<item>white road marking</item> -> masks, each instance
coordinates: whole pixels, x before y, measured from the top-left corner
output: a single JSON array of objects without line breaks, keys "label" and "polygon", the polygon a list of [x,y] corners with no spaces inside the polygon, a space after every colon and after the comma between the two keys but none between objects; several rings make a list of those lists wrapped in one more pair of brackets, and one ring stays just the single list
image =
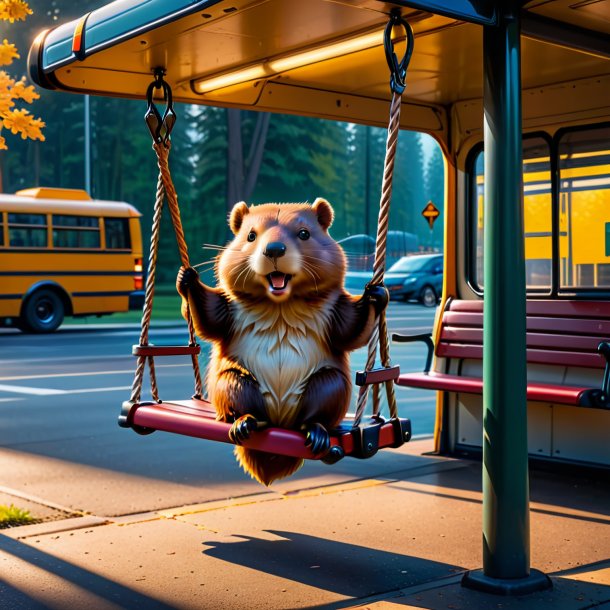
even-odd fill
[{"label": "white road marking", "polygon": [[0,398],[0,402],[11,402],[25,400],[24,398],[14,397],[8,397],[6,398]]},{"label": "white road marking", "polygon": [[122,391],[131,390],[131,385],[127,386],[102,387],[96,388],[86,388],[82,389],[66,390],[61,393],[65,394],[95,393],[103,392]]},{"label": "white road marking", "polygon": [[55,395],[62,394],[65,392],[62,390],[53,389],[47,388],[38,388],[21,386],[5,385],[0,384],[0,391],[25,394],[36,395]]},{"label": "white road marking", "polygon": [[[122,370],[100,371],[89,372],[67,373],[58,373],[38,375],[32,375],[10,376],[0,377],[0,381],[8,381],[32,379],[59,378],[66,377],[98,376],[101,375],[127,374],[134,375],[135,366],[133,370]],[[192,363],[183,363],[181,364],[155,364],[155,369],[162,368],[188,367],[192,368]]]},{"label": "white road marking", "polygon": [[[54,362],[83,361],[85,357],[81,356],[62,356],[58,355],[51,358],[47,357],[43,358],[28,358],[27,360],[28,364],[42,362],[47,362],[52,359]],[[121,358],[134,359],[131,353],[116,355],[95,355],[95,361],[102,360],[116,360]],[[15,359],[0,359],[0,365],[7,364],[15,364]]]},{"label": "white road marking", "polygon": [[[22,386],[0,385],[0,391],[44,396],[45,395],[64,395],[71,394],[92,393],[122,391],[126,391],[131,389],[132,385],[91,388],[86,388],[67,390],[43,388],[26,387]],[[4,402],[12,400],[24,400],[19,398],[1,398],[0,401]]]}]

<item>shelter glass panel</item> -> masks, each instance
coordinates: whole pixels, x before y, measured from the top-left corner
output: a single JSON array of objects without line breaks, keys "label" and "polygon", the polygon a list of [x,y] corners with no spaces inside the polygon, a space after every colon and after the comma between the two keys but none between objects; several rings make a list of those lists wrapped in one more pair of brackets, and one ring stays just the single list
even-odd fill
[{"label": "shelter glass panel", "polygon": [[610,127],[569,131],[563,135],[559,143],[559,169],[560,173],[559,204],[560,244],[559,252],[560,286],[564,289],[610,289],[610,250],[608,244],[608,227],[610,223]]},{"label": "shelter glass panel", "polygon": [[[527,291],[549,291],[551,287],[552,267],[552,190],[550,152],[549,144],[545,139],[538,137],[524,139],[523,150],[523,168],[524,196],[523,200],[526,277]],[[482,290],[484,283],[483,267],[484,251],[484,154],[482,149],[477,155],[474,162],[475,177],[474,198],[474,219],[473,236],[474,256],[473,284]]]}]

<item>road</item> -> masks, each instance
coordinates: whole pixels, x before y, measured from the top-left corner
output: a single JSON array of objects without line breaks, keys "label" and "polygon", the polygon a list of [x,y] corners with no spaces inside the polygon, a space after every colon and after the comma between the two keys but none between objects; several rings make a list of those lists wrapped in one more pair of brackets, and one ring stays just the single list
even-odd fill
[{"label": "road", "polygon": [[[26,335],[9,329],[0,331],[0,492],[13,493],[49,506],[99,515],[115,516],[256,493],[264,489],[240,471],[233,458],[231,446],[160,433],[144,437],[118,427],[116,421],[122,402],[129,397],[135,361],[131,354],[131,345],[138,342],[139,331],[135,326],[103,325],[66,327],[51,335]],[[332,481],[377,476],[400,469],[400,450],[385,450],[370,460],[344,460],[333,466],[310,462],[295,477],[275,485],[274,489],[285,492],[306,486],[309,479]],[[414,436],[432,434],[435,406],[434,393],[397,388],[400,414],[412,420]],[[188,398],[193,392],[192,370],[186,358],[159,358],[157,369],[161,398]],[[415,304],[391,303],[388,315],[389,331],[420,333],[431,329],[435,311]],[[424,345],[392,345],[392,356],[403,372],[421,370],[425,357]],[[154,326],[150,340],[157,344],[179,344],[187,342],[183,324]],[[360,350],[352,355],[353,371],[364,368],[366,350]]]}]

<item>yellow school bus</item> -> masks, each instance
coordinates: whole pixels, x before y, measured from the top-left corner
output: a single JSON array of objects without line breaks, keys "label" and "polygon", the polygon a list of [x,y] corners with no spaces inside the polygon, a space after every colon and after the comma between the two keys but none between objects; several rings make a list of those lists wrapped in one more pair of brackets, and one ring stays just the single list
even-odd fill
[{"label": "yellow school bus", "polygon": [[100,315],[126,311],[141,306],[143,298],[143,269],[140,213],[128,203],[94,200],[83,190],[40,187],[22,190],[12,195],[0,195],[0,320],[5,325],[13,325],[30,332],[51,332],[58,328],[65,316]]},{"label": "yellow school bus", "polygon": [[[607,197],[610,186],[610,151],[593,146],[591,151],[560,154],[561,182],[557,214],[558,222],[558,259],[559,274],[565,286],[580,289],[605,289],[610,282],[610,210]],[[527,155],[523,163],[524,200],[523,204],[524,222],[524,237],[527,289],[531,292],[548,292],[552,285],[553,237],[553,200],[550,157],[545,156],[538,158],[534,153],[541,150],[542,141],[538,138],[526,138],[524,150]],[[482,151],[476,162],[477,221],[476,238],[478,245],[483,243],[484,176],[481,163]],[[483,255],[480,249],[476,256],[477,271],[475,277],[483,279]],[[602,138],[600,146],[605,146]]]}]

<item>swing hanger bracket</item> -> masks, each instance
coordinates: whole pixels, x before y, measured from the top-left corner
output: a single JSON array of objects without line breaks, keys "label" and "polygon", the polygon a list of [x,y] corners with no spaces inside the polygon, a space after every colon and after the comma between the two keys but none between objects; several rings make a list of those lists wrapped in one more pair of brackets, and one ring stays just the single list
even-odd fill
[{"label": "swing hanger bracket", "polygon": [[[154,75],[154,79],[148,87],[146,95],[148,106],[144,118],[153,139],[156,144],[163,144],[167,146],[169,141],[170,135],[176,121],[176,116],[173,106],[173,99],[171,87],[164,79],[166,72],[165,68],[158,67],[153,70]],[[165,108],[162,115],[153,101],[155,90],[162,90]]]},{"label": "swing hanger bracket", "polygon": [[[384,46],[386,58],[391,75],[390,80],[390,86],[392,91],[401,96],[406,87],[406,74],[413,50],[414,44],[414,35],[411,26],[401,16],[399,11],[395,10],[390,13],[390,19],[387,24],[384,33]],[[392,38],[392,34],[393,28],[400,26],[405,30],[406,40],[406,48],[403,56],[399,61],[396,55]]]}]

